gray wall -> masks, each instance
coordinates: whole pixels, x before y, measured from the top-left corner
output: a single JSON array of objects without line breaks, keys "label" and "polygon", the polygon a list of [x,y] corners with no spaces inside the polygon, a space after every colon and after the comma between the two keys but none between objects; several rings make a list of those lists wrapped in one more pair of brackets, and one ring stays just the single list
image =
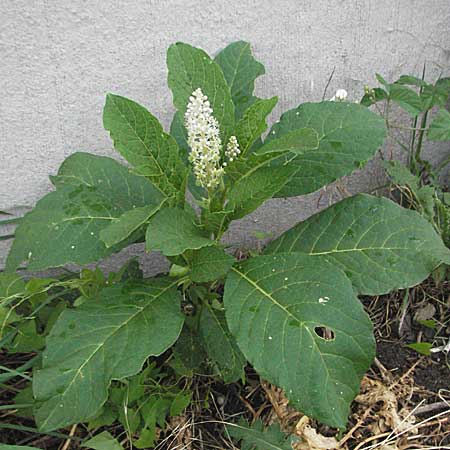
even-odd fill
[{"label": "gray wall", "polygon": [[[47,175],[55,172],[65,157],[78,150],[115,156],[107,133],[103,130],[101,116],[105,93],[111,91],[131,98],[146,105],[167,127],[173,114],[171,95],[166,85],[165,51],[170,44],[180,40],[202,47],[212,54],[233,40],[243,39],[251,42],[257,58],[265,64],[267,74],[257,82],[258,95],[265,97],[279,94],[280,100],[271,120],[285,110],[308,100],[319,100],[334,66],[335,74],[330,86],[329,97],[338,87],[347,88],[352,99],[359,99],[364,84],[374,84],[374,73],[379,72],[392,79],[402,73],[420,74],[423,64],[427,63],[430,79],[442,72],[449,76],[450,52],[450,0],[339,0],[231,0],[227,1],[175,0],[156,1],[152,0],[1,0],[0,5],[0,83],[2,94],[0,105],[0,209],[32,204],[51,188]],[[271,201],[248,219],[234,226],[228,240],[247,246],[256,245],[251,230],[263,230],[276,233],[327,204],[338,191],[332,190],[298,199]],[[362,175],[357,174],[344,181],[350,191],[367,190],[381,182],[382,176],[374,163]],[[150,271],[162,264],[159,257],[146,257],[146,264]],[[0,249],[0,266],[8,245],[2,242]],[[447,148],[437,148],[436,160]]]}]

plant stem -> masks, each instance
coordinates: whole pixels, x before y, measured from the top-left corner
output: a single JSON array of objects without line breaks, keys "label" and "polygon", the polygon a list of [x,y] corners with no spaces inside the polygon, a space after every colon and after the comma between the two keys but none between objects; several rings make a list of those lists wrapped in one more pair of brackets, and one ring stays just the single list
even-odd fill
[{"label": "plant stem", "polygon": [[410,141],[408,160],[408,167],[412,173],[416,174],[416,166],[414,158],[414,153],[416,134],[417,122],[418,118],[417,115],[414,119],[412,129]]},{"label": "plant stem", "polygon": [[0,405],[0,410],[9,410],[20,409],[31,408],[35,405],[31,404],[10,404],[6,405]]},{"label": "plant stem", "polygon": [[426,128],[427,119],[428,115],[428,111],[426,111],[423,115],[422,117],[421,126],[418,130],[419,130],[419,135],[415,153],[415,161],[420,163],[421,159],[421,153],[423,141],[423,138]]},{"label": "plant stem", "polygon": [[[23,373],[18,370],[12,369],[9,368],[4,366],[0,366],[0,369],[6,372],[10,372],[8,373],[11,374],[11,378],[17,376],[19,376],[29,381],[30,381],[33,379],[27,375]],[[4,381],[6,380],[1,380]]]}]

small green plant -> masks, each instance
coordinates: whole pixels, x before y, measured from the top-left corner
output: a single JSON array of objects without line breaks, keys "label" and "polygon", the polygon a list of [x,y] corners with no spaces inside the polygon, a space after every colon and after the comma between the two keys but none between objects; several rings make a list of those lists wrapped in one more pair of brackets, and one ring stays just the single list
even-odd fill
[{"label": "small green plant", "polygon": [[[425,68],[421,79],[411,75],[403,75],[393,83],[389,83],[381,76],[377,74],[377,78],[382,87],[371,89],[367,88],[361,103],[367,106],[375,105],[377,110],[385,120],[392,139],[404,153],[404,162],[396,161],[385,161],[385,168],[392,181],[399,189],[402,195],[400,203],[408,207],[412,207],[431,222],[447,246],[450,246],[450,197],[440,182],[442,172],[450,162],[450,155],[444,157],[440,163],[434,165],[424,157],[423,152],[426,139],[433,141],[450,141],[450,114],[446,108],[450,92],[450,78],[439,78],[434,84],[424,81]],[[410,123],[406,125],[396,123],[393,118],[393,105],[400,107],[410,118]]]},{"label": "small green plant", "polygon": [[[372,89],[366,88],[366,93],[361,102],[367,106],[374,106],[385,120],[391,138],[404,153],[403,163],[397,160],[384,161],[384,166],[388,175],[394,186],[393,191],[401,205],[415,210],[430,222],[441,237],[446,246],[450,247],[450,195],[441,182],[443,170],[447,168],[450,161],[450,155],[446,155],[440,163],[434,164],[424,156],[424,149],[427,139],[431,141],[450,141],[450,114],[447,109],[450,90],[450,78],[440,78],[434,83],[425,82],[425,67],[421,79],[410,75],[402,75],[398,80],[391,84],[378,74],[377,78],[382,87]],[[433,350],[433,344],[429,342],[415,342],[406,346],[421,354],[429,356]],[[406,112],[410,120],[406,125],[400,124],[393,119],[394,105]],[[433,279],[438,283],[447,277],[448,265],[443,263],[433,273]],[[434,320],[424,320],[420,325],[435,329]],[[407,295],[403,306],[407,308]],[[441,330],[435,330],[437,335]]]},{"label": "small green plant", "polygon": [[221,239],[232,222],[246,216],[270,198],[296,196],[313,192],[364,165],[382,145],[387,131],[384,120],[364,106],[343,101],[305,103],[283,114],[264,139],[267,118],[277,103],[277,98],[261,99],[254,96],[254,80],[265,72],[262,64],[253,58],[248,42],[233,42],[213,59],[202,50],[183,43],[172,44],[167,53],[168,81],[176,111],[169,135],[147,109],[122,96],[107,94],[103,120],[118,152],[132,165],[127,167],[110,158],[77,152],[68,158],[52,178],[55,190],[44,197],[19,223],[6,266],[11,273],[25,261],[29,270],[97,261],[133,243],[144,242],[148,251],[158,250],[172,262],[169,275],[148,279],[116,280],[88,294],[80,304],[63,310],[47,337],[41,366],[34,374],[35,417],[40,430],[52,430],[95,417],[108,401],[111,382],[138,375],[147,359],[172,349],[171,367],[187,376],[202,367],[230,382],[244,378],[247,361],[267,380],[283,388],[293,407],[331,426],[345,428],[351,401],[358,392],[360,380],[374,358],[375,344],[371,323],[357,296],[382,294],[419,283],[439,264],[450,261],[450,253],[427,219],[388,200],[363,194],[348,198],[296,225],[271,243],[262,254],[237,262],[227,251]]}]

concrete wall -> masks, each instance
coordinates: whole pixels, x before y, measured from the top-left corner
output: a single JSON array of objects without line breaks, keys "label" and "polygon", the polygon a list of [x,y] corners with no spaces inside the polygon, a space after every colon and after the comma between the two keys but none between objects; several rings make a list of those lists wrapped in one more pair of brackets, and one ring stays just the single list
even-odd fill
[{"label": "concrete wall", "polygon": [[[111,91],[131,98],[145,105],[168,127],[174,110],[166,81],[165,51],[170,44],[180,40],[202,47],[212,54],[233,40],[243,39],[251,42],[256,57],[265,64],[267,74],[257,82],[257,94],[264,97],[279,95],[280,99],[273,120],[283,111],[307,100],[319,100],[331,71],[335,68],[335,74],[329,89],[329,97],[339,87],[346,88],[354,99],[359,98],[364,84],[374,84],[374,72],[380,72],[389,80],[403,73],[420,74],[424,63],[428,66],[430,79],[440,73],[450,75],[450,0],[330,0],[230,0],[226,1],[184,0],[1,0],[0,5],[0,83],[2,94],[0,105],[0,210],[21,205],[31,205],[51,188],[47,175],[55,172],[66,156],[79,150],[114,156],[109,137],[103,129],[101,115],[105,93]],[[329,192],[321,196],[317,194],[298,199],[271,201],[248,219],[235,225],[229,237],[230,241],[247,245],[255,245],[251,230],[263,230],[276,233],[310,214],[330,201]],[[383,178],[373,163],[362,175],[354,176],[345,182],[351,191],[368,190]],[[152,256],[145,259],[148,267],[160,267],[161,260]],[[7,245],[0,247],[0,258],[4,257]],[[447,148],[438,148],[437,161]]]}]

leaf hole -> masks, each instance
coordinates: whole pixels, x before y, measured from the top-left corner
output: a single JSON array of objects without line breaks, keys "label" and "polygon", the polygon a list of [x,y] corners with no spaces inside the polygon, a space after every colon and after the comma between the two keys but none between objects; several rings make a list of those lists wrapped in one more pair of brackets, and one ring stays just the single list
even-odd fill
[{"label": "leaf hole", "polygon": [[328,341],[332,341],[335,339],[335,335],[334,331],[326,327],[320,326],[316,326],[314,329],[315,334],[320,338],[325,340]]}]

